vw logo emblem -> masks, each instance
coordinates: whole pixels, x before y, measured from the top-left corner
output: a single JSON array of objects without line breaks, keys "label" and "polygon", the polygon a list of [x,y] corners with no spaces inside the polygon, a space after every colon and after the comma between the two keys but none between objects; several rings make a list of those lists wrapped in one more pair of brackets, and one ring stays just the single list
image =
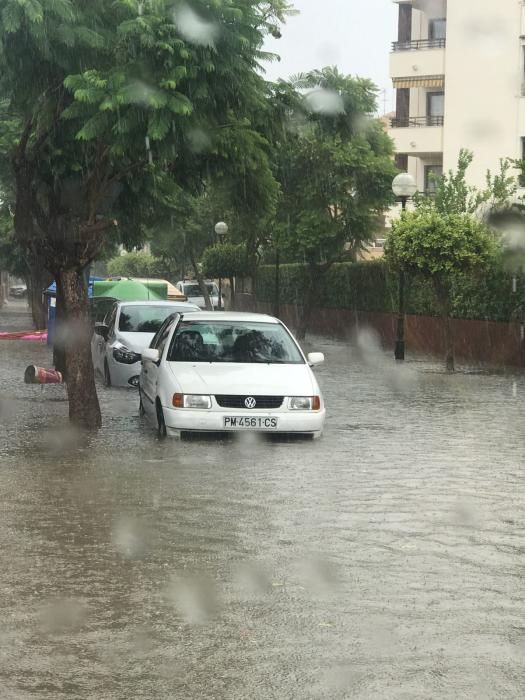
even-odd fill
[{"label": "vw logo emblem", "polygon": [[249,409],[253,409],[256,407],[257,403],[254,397],[247,397],[244,402],[245,406]]}]

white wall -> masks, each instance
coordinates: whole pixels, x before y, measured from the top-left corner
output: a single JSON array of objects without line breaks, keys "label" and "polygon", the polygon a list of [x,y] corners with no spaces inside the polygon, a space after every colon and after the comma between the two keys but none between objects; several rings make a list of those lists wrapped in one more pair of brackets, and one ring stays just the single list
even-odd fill
[{"label": "white wall", "polygon": [[448,0],[447,29],[444,148],[444,169],[454,168],[461,147],[474,151],[475,159],[469,175],[470,183],[480,186],[484,185],[486,169],[498,170],[500,157],[520,157],[520,137],[519,114],[520,93],[523,76],[523,60],[520,36],[522,5],[516,0]]}]

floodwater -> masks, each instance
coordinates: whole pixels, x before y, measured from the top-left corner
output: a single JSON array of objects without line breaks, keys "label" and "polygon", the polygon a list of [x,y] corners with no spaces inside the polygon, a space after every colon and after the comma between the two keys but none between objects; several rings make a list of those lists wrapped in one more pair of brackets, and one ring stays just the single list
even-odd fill
[{"label": "floodwater", "polygon": [[[154,431],[139,419],[134,391],[99,388],[105,425],[97,436],[81,440],[67,429],[64,388],[24,386],[23,373],[27,364],[51,365],[45,345],[0,340],[1,403],[0,408],[0,697],[15,700],[26,698],[276,699],[521,698],[525,697],[525,485],[524,376],[470,373],[447,376],[434,364],[418,360],[399,367],[364,334],[360,347],[319,338],[315,345],[328,359],[317,372],[330,411],[325,436],[317,442],[203,441],[157,441]],[[1,329],[28,324],[19,304],[11,303],[9,312],[0,312]]]}]

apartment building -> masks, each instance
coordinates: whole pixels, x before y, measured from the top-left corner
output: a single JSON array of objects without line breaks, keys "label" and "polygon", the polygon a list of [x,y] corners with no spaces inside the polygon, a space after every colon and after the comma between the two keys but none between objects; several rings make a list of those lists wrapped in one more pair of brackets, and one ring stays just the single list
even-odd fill
[{"label": "apartment building", "polygon": [[398,36],[392,47],[390,70],[396,94],[396,108],[389,132],[395,143],[397,166],[415,176],[419,191],[432,192],[435,186],[435,176],[455,167],[460,149],[467,148],[474,153],[475,159],[468,176],[471,185],[484,186],[486,170],[497,171],[501,157],[525,158],[525,1],[515,0],[394,0],[399,6]]}]

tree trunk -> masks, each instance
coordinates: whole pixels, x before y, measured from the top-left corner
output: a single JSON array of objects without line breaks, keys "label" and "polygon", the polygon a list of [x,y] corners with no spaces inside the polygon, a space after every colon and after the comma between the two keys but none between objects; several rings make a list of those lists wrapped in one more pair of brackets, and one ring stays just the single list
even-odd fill
[{"label": "tree trunk", "polygon": [[230,310],[235,310],[235,280],[234,276],[229,278],[230,288]]},{"label": "tree trunk", "polygon": [[28,283],[28,291],[30,308],[34,325],[37,330],[43,330],[47,328],[47,305],[42,293],[52,281],[52,276],[45,269],[42,262],[38,260],[34,260],[28,264],[30,276]]},{"label": "tree trunk", "polygon": [[309,278],[303,299],[303,303],[299,313],[299,324],[297,330],[297,340],[305,340],[314,307],[316,299],[316,286],[319,285],[321,273],[317,265],[309,265]]},{"label": "tree trunk", "polygon": [[446,313],[443,320],[444,322],[445,349],[446,355],[446,370],[449,372],[454,372],[455,370],[454,334],[453,333],[452,324],[449,313]]},{"label": "tree trunk", "polygon": [[94,370],[92,362],[90,343],[92,329],[89,314],[87,291],[83,272],[77,268],[72,270],[61,270],[58,275],[57,286],[61,286],[61,294],[63,298],[66,324],[62,323],[62,330],[65,330],[64,346],[70,421],[82,429],[93,430],[101,427],[101,413],[96,390]]},{"label": "tree trunk", "polygon": [[280,253],[279,249],[276,250],[275,267],[275,286],[274,307],[273,312],[275,317],[278,318],[280,315]]},{"label": "tree trunk", "polygon": [[448,372],[455,372],[455,361],[454,338],[453,330],[450,315],[450,296],[448,284],[440,280],[434,280],[434,286],[442,316],[443,332],[445,351],[445,365]]},{"label": "tree trunk", "polygon": [[213,310],[213,306],[211,302],[207,287],[205,283],[204,279],[199,269],[195,259],[193,248],[190,244],[189,247],[189,254],[191,263],[194,270],[195,276],[198,282],[205,301],[205,305],[207,310]]}]

